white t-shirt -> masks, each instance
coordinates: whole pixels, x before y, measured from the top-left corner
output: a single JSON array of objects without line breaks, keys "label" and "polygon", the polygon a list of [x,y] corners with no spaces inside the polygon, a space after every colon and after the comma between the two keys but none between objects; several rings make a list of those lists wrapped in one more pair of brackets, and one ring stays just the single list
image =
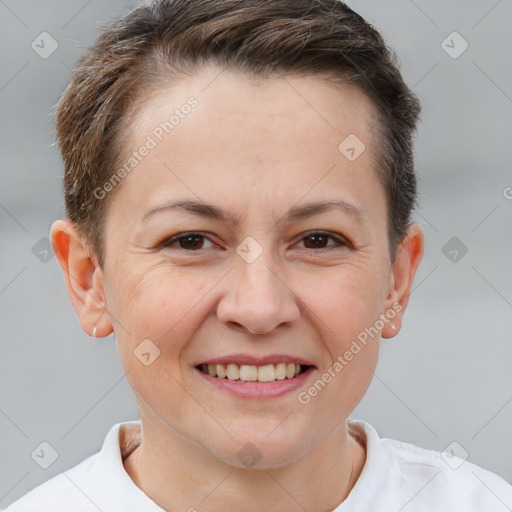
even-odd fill
[{"label": "white t-shirt", "polygon": [[[366,445],[367,457],[361,474],[346,500],[332,512],[450,512],[454,511],[503,512],[512,510],[512,486],[500,477],[467,461],[453,457],[441,457],[441,453],[390,439],[381,439],[374,428],[366,422],[348,419],[349,429]],[[101,512],[162,512],[163,510],[138,488],[124,469],[123,460],[138,444],[137,438],[140,434],[140,421],[115,424],[109,432],[100,451],[67,471],[63,472],[37,487],[8,507],[5,512],[73,512],[78,511]]]}]

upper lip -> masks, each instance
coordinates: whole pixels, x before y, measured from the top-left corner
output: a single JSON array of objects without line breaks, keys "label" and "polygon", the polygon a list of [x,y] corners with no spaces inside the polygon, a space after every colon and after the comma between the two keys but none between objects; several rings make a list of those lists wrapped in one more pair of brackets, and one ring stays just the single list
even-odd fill
[{"label": "upper lip", "polygon": [[234,364],[241,365],[262,366],[270,364],[285,363],[293,363],[310,366],[314,366],[311,362],[299,357],[282,354],[271,354],[263,356],[257,356],[246,354],[230,354],[232,355],[223,356],[197,362],[194,366],[202,364]]}]

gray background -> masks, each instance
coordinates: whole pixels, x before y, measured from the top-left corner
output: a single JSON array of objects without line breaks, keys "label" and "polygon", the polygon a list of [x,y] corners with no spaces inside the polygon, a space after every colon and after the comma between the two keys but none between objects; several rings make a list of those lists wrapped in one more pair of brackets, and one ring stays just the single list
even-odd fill
[{"label": "gray background", "polygon": [[[405,319],[405,327],[396,339],[382,342],[381,357],[373,383],[353,416],[371,422],[383,437],[391,437],[441,451],[455,440],[454,453],[468,452],[469,459],[512,481],[512,347],[511,340],[512,286],[510,256],[512,252],[512,176],[510,165],[512,158],[512,66],[512,0],[353,0],[349,4],[379,28],[399,55],[404,75],[422,100],[424,111],[417,144],[417,162],[421,180],[421,206],[416,215],[425,229],[427,247]],[[0,285],[1,342],[0,363],[0,507],[4,507],[31,488],[99,450],[106,433],[115,422],[137,418],[136,404],[119,363],[113,338],[95,341],[82,332],[68,298],[55,256],[44,264],[45,240],[53,220],[63,215],[61,184],[63,168],[55,145],[51,110],[70,77],[72,67],[86,45],[92,42],[100,27],[137,2],[88,0],[47,1],[37,0],[0,0],[0,62],[1,148],[0,226],[2,239]],[[45,440],[57,450],[59,457],[47,470],[37,466],[30,454]],[[469,48],[455,60],[444,51],[440,43],[455,30],[469,43]],[[44,60],[31,47],[32,41],[46,30],[60,45],[53,54]],[[442,250],[451,237],[457,237],[456,245]],[[460,41],[447,41],[457,51]],[[462,258],[462,243],[469,250]]]}]

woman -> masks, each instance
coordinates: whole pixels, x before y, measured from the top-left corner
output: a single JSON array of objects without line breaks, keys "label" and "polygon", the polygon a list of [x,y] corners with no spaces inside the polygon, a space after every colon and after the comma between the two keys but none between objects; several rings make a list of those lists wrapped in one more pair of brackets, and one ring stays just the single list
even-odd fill
[{"label": "woman", "polygon": [[511,510],[512,488],[502,478],[468,462],[454,470],[437,452],[382,438],[368,423],[348,418],[368,388],[377,363],[380,337],[391,338],[399,332],[423,249],[422,228],[410,221],[417,191],[411,143],[419,113],[419,102],[404,83],[391,54],[379,34],[349,7],[335,0],[278,0],[256,1],[214,0],[161,0],[139,8],[107,28],[81,60],[57,109],[58,140],[65,163],[65,194],[68,219],[54,222],[51,238],[65,277],[68,293],[85,332],[99,338],[114,332],[124,370],[137,398],[141,420],[113,426],[101,452],[32,491],[7,510],[194,511],[241,510],[318,511]]}]

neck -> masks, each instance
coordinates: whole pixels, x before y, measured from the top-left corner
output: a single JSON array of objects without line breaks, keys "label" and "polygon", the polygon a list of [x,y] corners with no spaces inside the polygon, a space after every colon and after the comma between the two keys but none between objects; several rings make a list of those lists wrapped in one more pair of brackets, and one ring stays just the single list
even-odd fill
[{"label": "neck", "polygon": [[[164,510],[178,510],[212,512],[220,510],[256,512],[262,510],[286,512],[302,512],[306,510],[331,511],[345,500],[361,473],[366,457],[365,449],[349,433],[344,425],[323,443],[300,459],[281,468],[266,470],[241,469],[218,460],[202,448],[192,444],[164,428],[147,428],[144,422],[144,435],[141,444],[124,462],[126,470],[136,485]],[[162,439],[166,440],[164,450],[162,446]]]}]

